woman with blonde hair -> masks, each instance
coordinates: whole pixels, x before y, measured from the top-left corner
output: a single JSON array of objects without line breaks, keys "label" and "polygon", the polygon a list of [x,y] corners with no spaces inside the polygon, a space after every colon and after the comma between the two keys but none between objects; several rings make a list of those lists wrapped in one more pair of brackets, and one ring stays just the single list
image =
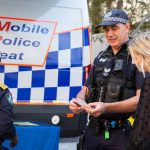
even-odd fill
[{"label": "woman with blonde hair", "polygon": [[129,49],[132,57],[135,64],[141,72],[142,72],[145,79],[144,78],[144,83],[138,106],[136,113],[135,119],[135,123],[130,137],[128,147],[127,145],[127,150],[150,150],[150,94],[149,96],[150,90],[150,32],[143,32],[145,33],[141,33],[137,36],[132,39],[129,45]]},{"label": "woman with blonde hair", "polygon": [[141,33],[137,36],[132,39],[129,45],[129,49],[131,53],[131,55],[136,65],[140,71],[142,71],[143,74],[145,74],[145,72],[150,72],[150,65],[149,67],[150,63],[150,32],[143,32],[145,33]]}]

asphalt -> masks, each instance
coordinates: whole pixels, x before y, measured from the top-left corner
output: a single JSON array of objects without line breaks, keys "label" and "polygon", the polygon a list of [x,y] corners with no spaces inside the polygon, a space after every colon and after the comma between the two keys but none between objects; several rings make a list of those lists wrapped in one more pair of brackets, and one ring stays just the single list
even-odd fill
[{"label": "asphalt", "polygon": [[78,142],[79,138],[80,137],[74,137],[72,138],[60,138],[59,146],[59,150],[76,150],[76,146]]}]

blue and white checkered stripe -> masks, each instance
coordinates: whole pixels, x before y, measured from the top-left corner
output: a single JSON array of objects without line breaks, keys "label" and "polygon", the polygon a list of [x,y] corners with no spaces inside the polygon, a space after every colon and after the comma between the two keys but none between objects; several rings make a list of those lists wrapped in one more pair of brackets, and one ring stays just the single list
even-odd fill
[{"label": "blue and white checkered stripe", "polygon": [[106,17],[103,19],[103,23],[105,21],[111,21],[118,22],[126,24],[128,21],[128,20],[122,18],[116,17]]},{"label": "blue and white checkered stripe", "polygon": [[11,92],[14,98],[14,102],[49,102],[55,100],[59,100],[63,102],[67,102],[76,95],[83,85],[84,79],[84,67],[90,64],[90,58],[89,41],[88,28],[84,28],[86,29],[81,29],[63,33],[59,34],[55,34],[52,43],[52,45],[48,54],[48,57],[44,66],[45,67],[26,67],[18,66],[20,67],[14,66],[0,66],[0,81],[5,84],[9,86]]}]

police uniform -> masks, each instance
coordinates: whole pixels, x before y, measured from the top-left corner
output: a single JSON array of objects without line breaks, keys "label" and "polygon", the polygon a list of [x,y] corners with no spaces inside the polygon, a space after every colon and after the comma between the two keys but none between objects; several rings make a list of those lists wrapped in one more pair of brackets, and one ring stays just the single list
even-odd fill
[{"label": "police uniform", "polygon": [[[96,102],[101,101],[107,103],[111,103],[127,99],[136,95],[136,89],[140,89],[143,83],[143,79],[142,75],[138,71],[136,67],[132,62],[131,56],[127,49],[127,43],[124,43],[118,53],[114,55],[111,47],[109,46],[105,51],[98,53],[100,54],[96,57],[88,78],[85,84],[85,86],[89,88],[89,94],[87,98],[88,103],[96,101]],[[106,113],[97,118],[90,116],[89,119],[89,124],[85,132],[85,144],[86,150],[124,150],[125,146],[128,139],[129,132],[131,128],[130,124],[127,120],[131,113]]]},{"label": "police uniform", "polygon": [[11,139],[12,137],[16,136],[16,132],[15,127],[13,123],[14,119],[13,121],[14,116],[13,111],[13,99],[11,94],[7,86],[1,83],[0,84],[0,150],[4,150],[6,149],[2,146],[2,142],[7,139]]}]

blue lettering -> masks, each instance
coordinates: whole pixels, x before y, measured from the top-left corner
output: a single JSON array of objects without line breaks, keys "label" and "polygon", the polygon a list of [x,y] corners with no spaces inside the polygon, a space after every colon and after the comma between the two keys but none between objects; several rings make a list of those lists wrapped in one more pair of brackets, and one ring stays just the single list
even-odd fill
[{"label": "blue lettering", "polygon": [[41,46],[40,45],[40,42],[38,41],[33,41],[32,46],[37,47]]},{"label": "blue lettering", "polygon": [[22,38],[21,37],[18,41],[18,46],[20,46],[22,42]]},{"label": "blue lettering", "polygon": [[46,28],[42,28],[41,31],[43,34],[46,34],[50,31]]},{"label": "blue lettering", "polygon": [[22,60],[24,59],[22,58],[24,54],[25,53],[20,53],[19,55],[19,59]]},{"label": "blue lettering", "polygon": [[30,46],[31,41],[27,40],[26,39],[23,43],[24,46]]},{"label": "blue lettering", "polygon": [[2,42],[4,43],[2,44],[9,45],[13,42],[12,41],[11,39],[4,39]]},{"label": "blue lettering", "polygon": [[30,31],[30,27],[29,27],[24,24],[23,25],[21,31],[24,32],[29,32]]},{"label": "blue lettering", "polygon": [[[21,32],[26,32],[39,33],[46,34],[50,31],[49,30],[48,28],[41,28],[41,26],[39,25],[28,26],[25,24],[23,24],[21,28]],[[15,30],[16,31],[18,31],[20,28],[17,30]],[[14,28],[13,30],[14,31]]]},{"label": "blue lettering", "polygon": [[11,44],[15,46],[28,46],[39,47],[40,46],[40,42],[39,41],[35,41],[25,40],[23,38],[19,38],[15,37],[12,41],[12,39],[3,39],[2,42],[4,45],[11,45]]},{"label": "blue lettering", "polygon": [[8,54],[6,53],[0,53],[0,58],[2,59],[6,59],[8,56]]},{"label": "blue lettering", "polygon": [[14,31],[19,31],[20,29],[20,27],[16,25],[12,25],[14,26],[11,26],[11,30]]},{"label": "blue lettering", "polygon": [[15,59],[23,60],[23,57],[24,53],[22,52],[18,54],[14,53],[9,53],[11,54],[1,52],[0,55],[0,59],[12,59],[10,60]]},{"label": "blue lettering", "polygon": [[16,59],[17,58],[17,54],[13,53],[12,53],[7,57],[10,59]]},{"label": "blue lettering", "polygon": [[4,31],[3,30],[8,32],[9,30],[13,31],[17,32],[16,31],[24,32],[39,33],[46,34],[50,31],[49,30],[48,28],[41,27],[41,25],[30,25],[30,26],[25,24],[19,25],[14,24],[16,25],[10,25],[13,23],[9,22],[4,23],[4,26],[1,22],[0,20],[0,31]]}]

